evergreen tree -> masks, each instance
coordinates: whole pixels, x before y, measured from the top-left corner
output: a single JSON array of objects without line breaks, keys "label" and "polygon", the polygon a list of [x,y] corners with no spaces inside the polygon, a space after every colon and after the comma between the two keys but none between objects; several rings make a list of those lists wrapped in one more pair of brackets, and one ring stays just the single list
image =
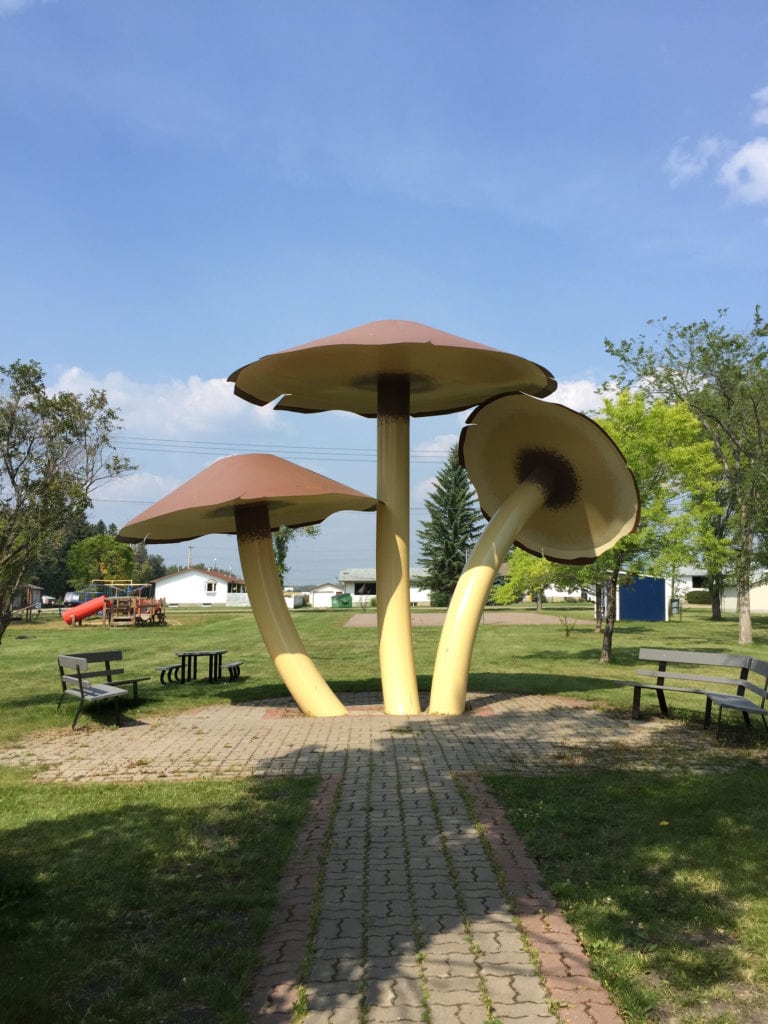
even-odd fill
[{"label": "evergreen tree", "polygon": [[417,533],[421,547],[418,563],[425,569],[424,586],[431,591],[431,605],[446,606],[482,526],[483,521],[471,483],[459,458],[458,445],[454,444],[447,459],[437,475],[433,492],[424,502],[428,515]]}]

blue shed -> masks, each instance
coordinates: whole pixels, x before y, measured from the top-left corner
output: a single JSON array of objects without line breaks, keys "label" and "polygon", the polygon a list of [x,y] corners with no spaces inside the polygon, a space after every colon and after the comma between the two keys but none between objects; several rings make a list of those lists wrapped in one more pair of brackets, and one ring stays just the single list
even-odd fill
[{"label": "blue shed", "polygon": [[617,620],[656,621],[666,621],[667,617],[666,583],[665,579],[650,577],[639,577],[627,584],[620,584],[617,607]]}]

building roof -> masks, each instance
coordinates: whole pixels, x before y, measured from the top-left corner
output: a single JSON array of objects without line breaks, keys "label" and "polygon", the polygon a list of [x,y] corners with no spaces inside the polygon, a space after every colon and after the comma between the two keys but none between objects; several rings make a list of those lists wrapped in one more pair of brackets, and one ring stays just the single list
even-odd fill
[{"label": "building roof", "polygon": [[219,580],[228,583],[244,583],[243,579],[230,573],[226,573],[216,570],[201,569],[197,567],[189,567],[154,579],[150,582],[156,583],[163,582],[181,576],[189,574],[195,574]]},{"label": "building roof", "polygon": [[[339,582],[376,582],[376,570],[373,568],[353,568],[339,570]],[[422,568],[414,568],[412,567],[410,571],[410,579],[413,581],[419,581],[424,579],[428,573]]]}]

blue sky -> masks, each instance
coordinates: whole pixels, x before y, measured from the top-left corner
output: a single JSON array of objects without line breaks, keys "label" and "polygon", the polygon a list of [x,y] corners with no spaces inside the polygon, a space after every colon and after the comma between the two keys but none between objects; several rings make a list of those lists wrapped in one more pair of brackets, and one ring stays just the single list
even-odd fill
[{"label": "blue sky", "polygon": [[[38,358],[52,386],[105,387],[125,420],[120,449],[140,465],[137,473],[100,491],[94,515],[120,525],[222,454],[269,450],[370,493],[375,491],[375,425],[355,416],[331,413],[308,417],[257,409],[234,397],[226,376],[249,360],[369,321],[387,318],[416,320],[536,360],[560,381],[554,399],[583,410],[613,368],[602,343],[639,334],[652,317],[687,323],[727,307],[734,330],[748,326],[754,305],[765,304],[768,278],[768,8],[763,0],[657,2],[389,0],[226,0],[0,0],[0,359]],[[373,566],[373,517],[348,514],[329,520],[314,540],[298,540],[291,550],[289,580],[302,583],[333,581],[342,567]],[[461,416],[413,421],[413,524],[430,481],[461,427]],[[234,541],[216,536],[193,541],[192,559],[239,571]],[[168,561],[187,561],[188,546],[159,548]]]}]

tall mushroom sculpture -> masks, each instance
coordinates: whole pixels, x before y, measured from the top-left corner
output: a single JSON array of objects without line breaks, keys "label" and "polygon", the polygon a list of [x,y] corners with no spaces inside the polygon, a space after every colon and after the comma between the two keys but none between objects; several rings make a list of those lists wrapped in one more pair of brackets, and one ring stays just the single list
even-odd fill
[{"label": "tall mushroom sculpture", "polygon": [[271,454],[245,454],[221,458],[126,524],[117,536],[123,542],[165,543],[183,541],[210,533],[236,534],[243,573],[255,619],[279,674],[301,710],[308,716],[325,717],[347,714],[345,708],[327,684],[308,655],[287,609],[274,559],[270,532],[282,525],[293,527],[312,525],[341,510],[374,511],[376,499]]},{"label": "tall mushroom sculpture", "polygon": [[493,398],[472,413],[460,437],[460,457],[477,492],[482,511],[489,521],[475,546],[451,598],[438,645],[433,676],[429,712],[458,715],[464,711],[472,650],[487,595],[512,544],[554,561],[586,565],[637,528],[640,506],[635,480],[616,444],[593,420],[568,408],[521,394]]},{"label": "tall mushroom sculpture", "polygon": [[443,414],[468,408],[505,391],[523,391],[540,397],[551,393],[557,385],[548,370],[528,360],[415,322],[383,319],[268,356],[242,367],[229,375],[238,396],[262,406],[279,398],[276,408],[304,413],[341,409],[377,419],[377,526],[376,559],[379,656],[385,711],[391,714],[418,714],[420,709],[411,638],[409,586],[409,457],[410,417]]}]

